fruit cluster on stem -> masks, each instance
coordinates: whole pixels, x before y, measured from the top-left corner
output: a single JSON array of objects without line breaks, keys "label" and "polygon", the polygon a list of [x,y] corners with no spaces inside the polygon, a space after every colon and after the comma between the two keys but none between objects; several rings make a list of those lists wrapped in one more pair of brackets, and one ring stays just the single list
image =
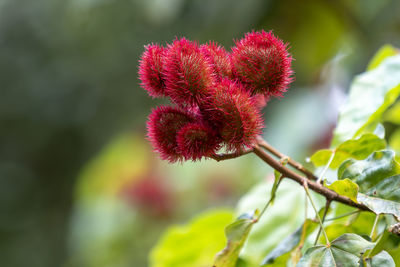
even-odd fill
[{"label": "fruit cluster on stem", "polygon": [[271,97],[281,97],[288,87],[292,80],[291,57],[287,50],[287,44],[269,32],[262,31],[248,33],[240,40],[236,41],[236,45],[229,52],[215,42],[210,42],[202,45],[184,38],[177,39],[165,47],[155,44],[147,45],[140,61],[139,72],[142,87],[153,97],[167,97],[171,100],[172,106],[161,106],[153,109],[147,124],[149,140],[162,159],[172,162],[188,160],[199,160],[203,158],[219,158],[217,153],[222,148],[231,153],[241,154],[244,150],[252,149],[257,143],[257,138],[261,133],[264,127],[261,111]]},{"label": "fruit cluster on stem", "polygon": [[[261,110],[271,97],[282,97],[292,80],[291,57],[287,50],[287,44],[269,32],[262,31],[248,33],[232,47],[230,53],[213,41],[202,45],[184,38],[177,39],[165,47],[155,44],[146,46],[140,61],[139,72],[142,87],[153,97],[168,97],[173,105],[167,106],[160,106],[152,110],[147,125],[149,141],[161,158],[170,162],[189,160],[195,161],[204,158],[211,158],[218,161],[235,158],[250,153],[255,154],[285,177],[295,181],[307,189],[309,188],[325,197],[329,203],[335,201],[364,210],[370,211],[365,205],[358,203],[323,186],[314,174],[296,161],[284,155],[264,141],[260,136],[263,125]],[[267,153],[266,151],[286,162],[299,172],[293,171]],[[227,153],[218,153],[223,147]]]}]

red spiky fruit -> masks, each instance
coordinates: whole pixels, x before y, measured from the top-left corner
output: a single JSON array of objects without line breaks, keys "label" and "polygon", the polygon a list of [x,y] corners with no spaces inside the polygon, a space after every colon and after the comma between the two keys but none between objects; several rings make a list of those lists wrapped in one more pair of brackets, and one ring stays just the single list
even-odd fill
[{"label": "red spiky fruit", "polygon": [[263,121],[259,109],[256,104],[256,99],[252,98],[249,92],[245,90],[241,84],[228,79],[223,79],[221,82],[217,83],[212,97],[210,97],[202,108],[202,112],[206,120],[213,124],[216,129],[218,129],[220,136],[226,145],[228,150],[239,150],[245,147],[250,147],[256,142],[256,137],[260,134],[263,127]]},{"label": "red spiky fruit", "polygon": [[171,45],[169,45],[165,60],[165,68],[164,72],[166,81],[167,93],[177,105],[198,105],[203,99],[209,95],[215,78],[209,61],[201,51],[197,43],[196,42],[192,42],[184,38],[180,39],[176,39]]},{"label": "red spiky fruit", "polygon": [[232,66],[230,56],[230,54],[225,50],[226,49],[215,42],[211,41],[209,43],[201,45],[201,47],[200,48],[204,55],[208,58],[211,63],[213,67],[213,69],[217,79],[220,80],[225,77],[230,78],[232,78]]},{"label": "red spiky fruit", "polygon": [[156,152],[158,152],[163,160],[167,160],[172,163],[174,162],[183,160],[183,156],[178,147],[177,140],[177,134],[183,126],[194,121],[195,120],[194,115],[178,107],[164,106],[160,106],[152,110],[147,123],[148,139]]},{"label": "red spiky fruit", "polygon": [[165,48],[157,44],[151,44],[146,46],[145,45],[145,50],[142,55],[140,60],[139,69],[139,78],[141,81],[141,85],[148,93],[148,94],[154,98],[167,96],[165,89],[166,89],[165,82],[163,75],[164,63],[164,58]]},{"label": "red spiky fruit", "polygon": [[179,149],[182,154],[186,160],[192,160],[194,161],[199,160],[203,157],[207,157],[213,155],[219,147],[220,140],[217,133],[211,127],[204,123],[201,122],[187,123],[177,134],[177,141]]},{"label": "red spiky fruit", "polygon": [[253,32],[246,34],[244,38],[236,42],[236,47],[232,47],[232,63],[235,75],[242,82],[248,86],[252,94],[260,93],[265,95],[280,96],[285,92],[292,81],[292,77],[293,72],[291,68],[292,57],[287,50],[287,45],[281,40],[274,36],[272,32],[260,31],[262,32]]}]

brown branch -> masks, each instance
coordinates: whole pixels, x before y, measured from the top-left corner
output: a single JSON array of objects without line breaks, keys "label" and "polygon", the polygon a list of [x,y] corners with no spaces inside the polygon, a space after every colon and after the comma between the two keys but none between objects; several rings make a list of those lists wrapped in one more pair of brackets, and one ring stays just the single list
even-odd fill
[{"label": "brown branch", "polygon": [[260,136],[258,139],[258,145],[264,148],[277,157],[281,159],[283,158],[287,158],[288,160],[289,165],[290,165],[296,169],[304,174],[308,178],[312,180],[316,180],[318,179],[312,172],[307,169],[301,164],[297,162],[289,157],[283,154],[279,151],[273,147],[263,139]]},{"label": "brown branch", "polygon": [[210,156],[210,158],[211,158],[217,161],[217,162],[230,159],[236,158],[241,156],[244,155],[248,154],[254,151],[254,150],[252,147],[251,149],[238,151],[238,152],[223,154],[215,154]]},{"label": "brown branch", "polygon": [[345,204],[349,206],[355,207],[361,210],[370,211],[368,207],[360,203],[353,202],[350,198],[340,195],[318,183],[311,181],[306,178],[287,168],[274,159],[267,153],[263,149],[258,146],[254,146],[254,153],[270,166],[281,173],[283,176],[291,179],[303,186],[305,184],[311,189],[317,193],[323,195],[329,201],[336,201]]}]

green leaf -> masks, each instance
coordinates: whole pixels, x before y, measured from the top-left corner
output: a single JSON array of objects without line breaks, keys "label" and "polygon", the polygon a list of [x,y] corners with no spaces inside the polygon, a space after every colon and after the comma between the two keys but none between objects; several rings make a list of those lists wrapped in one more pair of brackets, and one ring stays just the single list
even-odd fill
[{"label": "green leaf", "polygon": [[388,252],[384,251],[381,251],[380,253],[371,258],[366,259],[367,267],[396,267],[395,263],[393,259]]},{"label": "green leaf", "polygon": [[396,100],[400,93],[400,55],[396,55],[391,57],[386,58],[380,65],[373,69],[357,76],[352,83],[348,99],[340,112],[337,126],[335,130],[333,139],[332,146],[335,147],[347,140],[351,139],[362,133],[365,129],[378,123],[382,115]]},{"label": "green leaf", "polygon": [[388,57],[393,56],[399,53],[399,50],[391,45],[387,44],[386,44],[378,50],[378,51],[371,60],[369,64],[368,65],[367,70],[371,70],[379,66],[382,62],[382,61]]},{"label": "green leaf", "polygon": [[[352,233],[357,234],[363,236],[370,234],[371,229],[374,223],[376,216],[373,212],[361,212],[360,213],[354,214],[350,216],[336,220],[329,224],[325,229],[328,236],[329,240],[333,240],[346,233]],[[324,242],[325,240],[321,235],[319,242]]]},{"label": "green leaf", "polygon": [[328,246],[317,246],[309,248],[301,259],[297,266],[300,267],[319,267],[332,266],[355,267],[359,265],[360,256],[367,250],[373,248],[374,244],[355,234],[344,234],[336,239]]},{"label": "green leaf", "polygon": [[211,266],[215,254],[225,246],[224,229],[226,225],[232,222],[233,214],[230,210],[215,210],[206,212],[198,216],[185,225],[180,225],[169,227],[162,237],[151,251],[149,260],[151,267],[164,267],[187,266],[199,267],[206,266]]},{"label": "green leaf", "polygon": [[338,170],[338,179],[348,178],[354,181],[359,185],[360,191],[365,192],[370,188],[386,178],[400,173],[400,167],[399,163],[395,159],[395,153],[390,150],[384,150],[382,151],[377,151],[370,155],[367,159],[358,161],[353,159],[350,159],[342,163]]},{"label": "green leaf", "polygon": [[330,169],[337,169],[341,163],[350,158],[353,158],[359,160],[365,159],[368,156],[375,151],[384,149],[386,146],[386,141],[380,138],[374,134],[368,133],[361,136],[360,138],[348,140],[341,144],[335,149],[328,149],[320,150],[313,154],[310,159],[316,167],[324,166],[327,165],[330,158],[333,152],[335,152],[332,162],[330,164]]},{"label": "green leaf", "polygon": [[225,234],[227,239],[227,244],[225,248],[216,255],[213,267],[232,267],[236,266],[240,251],[244,244],[250,231],[258,216],[258,211],[252,214],[244,214],[239,217],[236,221],[227,226],[225,230]]},{"label": "green leaf", "polygon": [[330,189],[341,195],[348,197],[352,200],[357,203],[357,196],[359,188],[357,184],[350,180],[350,179],[347,178],[343,180],[338,180],[327,186]]},{"label": "green leaf", "polygon": [[358,202],[359,202],[365,205],[370,209],[376,214],[390,214],[394,215],[397,219],[398,220],[400,220],[400,203],[392,201],[374,197],[371,197],[364,194],[359,193],[357,197]]},{"label": "green leaf", "polygon": [[394,124],[400,124],[400,102],[396,102],[384,115],[384,120],[388,122],[390,122]]},{"label": "green leaf", "polygon": [[389,251],[389,252],[392,256],[395,262],[396,266],[400,266],[400,245],[398,245],[398,247]]},{"label": "green leaf", "polygon": [[398,128],[390,137],[389,143],[390,147],[399,153],[400,153],[400,128]]},{"label": "green leaf", "polygon": [[263,260],[261,264],[262,266],[267,265],[273,263],[276,259],[285,254],[291,251],[301,243],[303,243],[306,236],[316,229],[317,224],[308,218],[302,226],[297,229],[297,230],[287,237],[280,242]]},{"label": "green leaf", "polygon": [[273,186],[271,190],[271,195],[270,200],[272,205],[274,201],[274,200],[276,196],[276,192],[278,188],[278,186],[282,177],[282,174],[275,170],[274,171],[274,181]]},{"label": "green leaf", "polygon": [[400,202],[400,175],[397,175],[387,178],[380,182],[375,186],[370,189],[367,193],[368,196],[371,196],[381,198],[398,202]]},{"label": "green leaf", "polygon": [[383,233],[381,235],[376,242],[376,244],[372,250],[369,254],[369,256],[374,256],[383,250],[384,250],[391,246],[389,238],[391,234],[386,228]]}]

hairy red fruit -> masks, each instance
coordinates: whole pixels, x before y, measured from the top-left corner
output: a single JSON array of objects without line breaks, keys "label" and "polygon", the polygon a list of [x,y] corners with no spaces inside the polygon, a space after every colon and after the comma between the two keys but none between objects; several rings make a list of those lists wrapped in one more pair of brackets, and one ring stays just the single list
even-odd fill
[{"label": "hairy red fruit", "polygon": [[160,106],[152,110],[147,123],[148,139],[151,143],[155,151],[158,152],[163,160],[167,160],[172,163],[174,162],[183,160],[183,156],[178,147],[176,136],[183,126],[184,126],[188,123],[194,122],[195,119],[193,115],[186,111],[178,107],[164,106]]},{"label": "hairy red fruit", "polygon": [[165,81],[162,73],[164,68],[164,56],[165,48],[156,44],[151,44],[146,46],[144,51],[141,57],[139,67],[139,78],[141,81],[141,85],[148,93],[152,98],[166,96],[166,90]]},{"label": "hairy red fruit", "polygon": [[165,68],[164,72],[166,81],[167,93],[171,97],[172,101],[179,105],[195,105],[200,103],[203,99],[209,95],[215,78],[213,72],[211,63],[201,51],[197,43],[189,41],[183,37],[182,39],[176,40],[168,47],[165,60]]},{"label": "hairy red fruit", "polygon": [[231,62],[230,55],[225,49],[225,48],[221,46],[214,42],[210,41],[209,43],[201,45],[201,50],[206,57],[208,58],[211,63],[213,67],[214,72],[216,75],[218,80],[221,80],[223,77],[232,78],[232,66]]},{"label": "hairy red fruit", "polygon": [[205,157],[213,155],[219,147],[220,140],[218,137],[216,132],[209,126],[203,123],[199,123],[188,123],[178,132],[177,139],[178,146],[182,154],[186,160],[192,160],[194,161],[199,160],[203,157]]},{"label": "hairy red fruit", "polygon": [[236,42],[236,47],[232,48],[232,62],[234,73],[239,79],[242,82],[248,86],[252,94],[260,93],[265,95],[280,96],[285,92],[292,81],[292,77],[293,72],[291,68],[292,57],[287,50],[287,45],[283,41],[276,37],[270,32],[260,31],[262,32],[254,32],[246,34],[244,38]]},{"label": "hairy red fruit", "polygon": [[262,117],[256,104],[256,100],[250,96],[250,93],[244,90],[243,86],[236,82],[224,78],[221,82],[216,85],[215,91],[212,97],[210,97],[202,109],[205,119],[214,125],[219,131],[220,136],[225,143],[228,150],[238,150],[247,147],[251,147],[256,141],[256,137],[260,134],[263,127]]}]

